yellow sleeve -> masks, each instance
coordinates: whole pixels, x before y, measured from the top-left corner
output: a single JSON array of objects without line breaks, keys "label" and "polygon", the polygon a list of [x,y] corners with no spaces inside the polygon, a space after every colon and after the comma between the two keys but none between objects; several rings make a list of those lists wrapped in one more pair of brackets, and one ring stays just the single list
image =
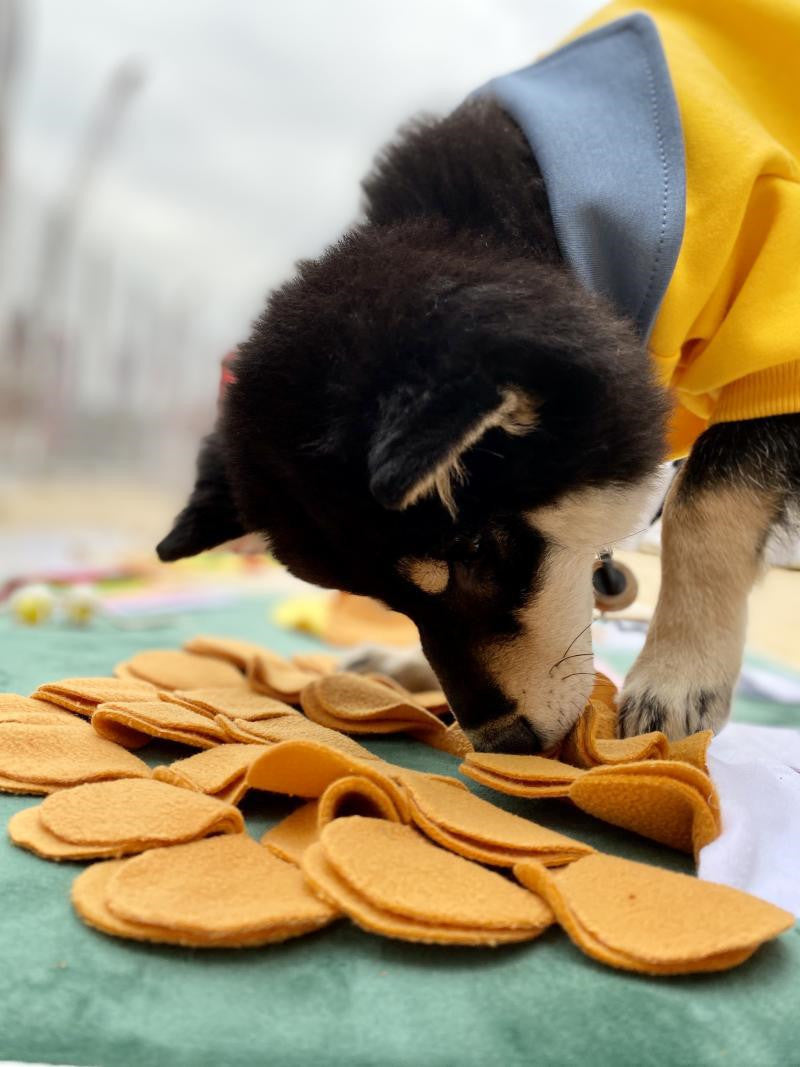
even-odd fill
[{"label": "yellow sleeve", "polygon": [[800,184],[784,177],[764,175],[755,182],[748,206],[718,292],[694,325],[693,336],[686,344],[684,357],[671,380],[679,403],[697,416],[712,421],[727,421],[800,411],[800,382],[797,365],[800,358]]}]

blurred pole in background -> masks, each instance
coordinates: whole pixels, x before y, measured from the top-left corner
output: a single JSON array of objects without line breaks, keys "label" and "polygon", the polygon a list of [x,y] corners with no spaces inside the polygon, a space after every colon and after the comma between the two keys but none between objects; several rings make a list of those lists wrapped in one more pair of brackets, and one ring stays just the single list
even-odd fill
[{"label": "blurred pole in background", "polygon": [[[8,301],[8,285],[12,219],[12,211],[10,181],[11,175],[11,145],[17,85],[22,64],[23,42],[23,0],[0,0],[0,427],[8,422],[20,395],[19,377],[23,363],[26,344],[26,320],[24,314],[13,314]],[[8,438],[0,434],[0,441],[4,454],[8,452]]]},{"label": "blurred pole in background", "polygon": [[45,396],[45,452],[52,452],[62,435],[71,384],[71,348],[66,329],[66,290],[79,224],[90,197],[92,183],[117,134],[132,99],[145,82],[145,71],[138,62],[128,59],[116,67],[99,101],[62,193],[46,217],[30,307],[26,359],[28,373],[45,376],[50,380]]},{"label": "blurred pole in background", "polygon": [[129,103],[144,81],[144,71],[136,61],[126,60],[114,70],[87,130],[86,136],[78,151],[72,173],[69,177],[60,200],[53,207],[45,225],[33,305],[38,320],[46,322],[50,307],[62,297],[70,258],[79,222],[91,189],[92,182],[118,131]]},{"label": "blurred pole in background", "polygon": [[2,295],[7,253],[8,233],[8,187],[11,125],[17,79],[20,67],[23,30],[22,0],[0,0],[0,296]]}]

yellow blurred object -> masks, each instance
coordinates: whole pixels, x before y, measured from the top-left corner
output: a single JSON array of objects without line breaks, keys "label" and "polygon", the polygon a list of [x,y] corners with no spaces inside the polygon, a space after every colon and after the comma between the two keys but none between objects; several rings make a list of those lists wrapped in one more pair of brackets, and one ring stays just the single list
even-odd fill
[{"label": "yellow blurred object", "polygon": [[416,627],[408,617],[393,611],[374,599],[342,592],[326,597],[297,597],[283,603],[273,612],[273,620],[279,625],[311,634],[334,645],[351,646],[367,642],[405,647],[419,644],[419,635]]},{"label": "yellow blurred object", "polygon": [[308,633],[314,636],[322,637],[326,627],[330,609],[330,602],[328,597],[316,597],[310,596],[293,598],[279,605],[273,613],[273,620],[282,627]]},{"label": "yellow blurred object", "polygon": [[412,621],[406,616],[391,610],[379,602],[370,598],[338,591],[331,600],[326,630],[323,635],[324,639],[334,645],[355,645],[366,642],[406,647],[418,645],[420,641],[418,630]]},{"label": "yellow blurred object", "polygon": [[15,621],[28,625],[37,625],[46,621],[52,616],[56,601],[54,594],[48,586],[41,584],[31,584],[19,588],[11,597],[9,601],[9,609]]},{"label": "yellow blurred object", "polygon": [[61,598],[60,603],[65,619],[74,625],[88,625],[99,611],[100,605],[99,599],[91,586],[84,584],[79,584],[67,588]]}]

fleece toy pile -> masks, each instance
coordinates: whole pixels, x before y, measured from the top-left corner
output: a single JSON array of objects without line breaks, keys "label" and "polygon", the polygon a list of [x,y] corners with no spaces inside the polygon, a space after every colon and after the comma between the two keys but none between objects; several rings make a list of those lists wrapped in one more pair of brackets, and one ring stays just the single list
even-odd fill
[{"label": "fleece toy pile", "polygon": [[[30,697],[0,694],[0,791],[45,796],[10,819],[7,832],[16,845],[55,862],[97,860],[74,880],[71,902],[85,923],[111,936],[193,947],[254,947],[308,934],[344,917],[374,934],[431,944],[489,946],[532,940],[555,922],[586,955],[618,969],[661,975],[730,969],[793,925],[793,915],[743,892],[608,855],[479,798],[455,777],[416,772],[376,757],[352,736],[402,733],[462,758],[463,775],[512,796],[563,798],[587,813],[693,855],[720,833],[719,805],[705,762],[709,732],[672,744],[660,732],[618,740],[613,685],[600,674],[583,715],[560,747],[544,757],[476,753],[451,716],[442,692],[409,693],[391,679],[338,672],[334,658],[319,653],[288,659],[258,645],[227,638],[199,636],[180,650],[147,650],[118,665],[111,677],[69,678],[41,685]],[[298,806],[257,842],[248,836],[238,803],[252,789],[299,798]],[[153,771],[135,752],[157,737],[199,750]]]}]

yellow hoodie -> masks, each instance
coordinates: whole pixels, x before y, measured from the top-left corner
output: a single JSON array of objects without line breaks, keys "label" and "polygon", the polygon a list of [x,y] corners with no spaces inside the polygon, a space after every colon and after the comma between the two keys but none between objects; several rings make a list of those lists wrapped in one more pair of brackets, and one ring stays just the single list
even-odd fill
[{"label": "yellow hoodie", "polygon": [[569,51],[585,34],[641,11],[655,26],[671,81],[682,131],[685,173],[685,216],[671,275],[667,273],[663,295],[646,336],[660,380],[673,391],[677,403],[672,421],[670,447],[673,457],[685,455],[701,432],[713,423],[800,412],[800,0],[648,0],[644,5],[620,0],[610,3],[571,34]]}]

